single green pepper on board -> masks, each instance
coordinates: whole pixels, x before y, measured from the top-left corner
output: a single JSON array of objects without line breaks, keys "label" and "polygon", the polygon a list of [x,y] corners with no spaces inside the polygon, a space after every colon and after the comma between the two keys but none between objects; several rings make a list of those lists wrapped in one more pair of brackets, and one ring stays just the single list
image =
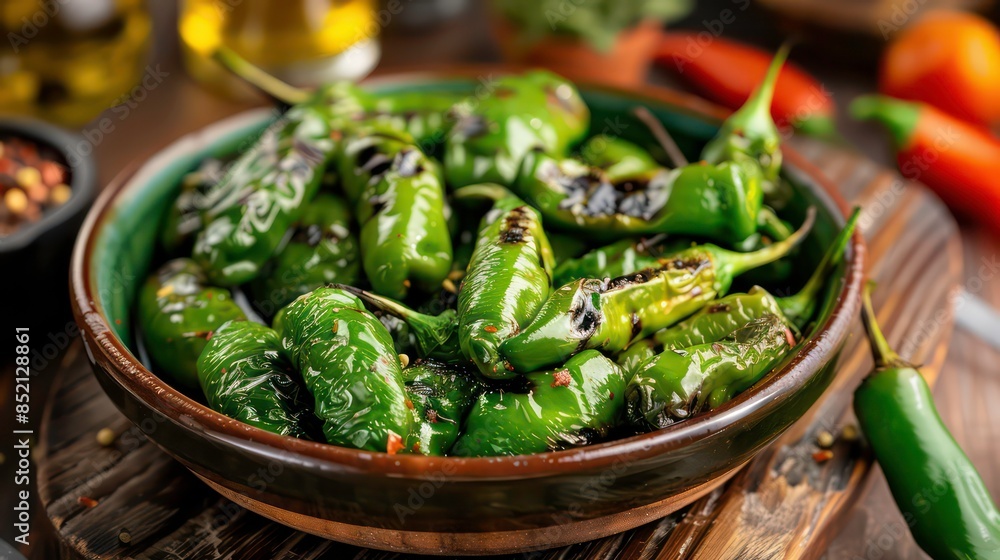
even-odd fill
[{"label": "single green pepper on board", "polygon": [[711,165],[700,162],[673,169],[655,168],[628,176],[612,177],[604,170],[571,158],[560,158],[534,150],[524,158],[524,166],[511,190],[540,210],[548,226],[561,230],[572,232],[598,240],[612,240],[630,236],[659,234],[696,235],[727,243],[739,243],[757,231],[759,213],[763,204],[762,173],[759,164],[748,158]]},{"label": "single green pepper on board", "polygon": [[323,423],[323,430],[328,443],[354,448],[395,453],[402,450],[415,425],[410,402],[405,390],[401,366],[390,336],[379,320],[366,310],[358,298],[344,291],[330,288],[321,288],[302,296],[280,311],[274,321],[274,328],[281,337],[283,349],[287,352],[315,401],[315,414]]},{"label": "single green pepper on board", "polygon": [[641,363],[630,380],[626,396],[630,418],[635,422],[655,428],[661,428],[722,404],[757,382],[784,358],[791,350],[794,340],[783,319],[776,315],[768,314],[747,324],[720,341],[674,350],[667,350]]},{"label": "single green pepper on board", "polygon": [[282,349],[280,338],[276,332],[261,324],[248,321],[232,321],[221,326],[208,342],[197,362],[198,378],[209,407],[230,417],[271,432],[312,440],[319,423],[312,413],[313,405],[312,398],[296,379],[298,375]]},{"label": "single green pepper on board", "polygon": [[652,340],[667,350],[678,349],[721,340],[742,326],[767,314],[773,314],[784,318],[789,326],[798,331],[803,330],[814,315],[820,292],[842,259],[860,216],[860,209],[855,209],[845,226],[830,245],[821,261],[806,283],[798,293],[783,297],[776,297],[760,286],[755,286],[746,293],[732,294],[713,302],[682,322],[653,334]]},{"label": "single green pepper on board", "polygon": [[337,158],[337,168],[344,191],[355,206],[356,217],[361,227],[360,240],[364,270],[371,285],[378,293],[397,299],[404,299],[413,283],[425,289],[438,289],[450,271],[453,254],[443,187],[436,164],[417,147],[406,133],[378,128],[365,128],[354,132],[344,140],[344,146]]},{"label": "single green pepper on board", "polygon": [[854,392],[854,409],[862,429],[886,478],[893,496],[915,540],[926,553],[936,560],[1000,559],[1000,514],[981,477],[940,418],[929,387],[920,372],[892,350],[878,326],[871,300],[873,283],[869,282],[863,294],[863,319],[870,339],[876,367]]},{"label": "single green pepper on board", "polygon": [[189,259],[176,259],[167,262],[145,281],[139,300],[139,317],[146,348],[156,370],[167,374],[184,388],[198,388],[197,361],[212,333],[227,321],[247,319],[227,289],[207,286],[204,273],[196,263]]},{"label": "single green pepper on board", "polygon": [[454,111],[458,118],[447,139],[443,158],[445,177],[449,186],[454,188],[481,183],[497,183],[510,187],[519,172],[522,161],[528,152],[536,148],[557,155],[564,155],[570,146],[585,134],[589,125],[589,111],[573,85],[566,80],[546,71],[533,71],[518,75],[507,75],[489,83],[489,96],[456,105]]},{"label": "single green pepper on board", "polygon": [[625,349],[631,342],[641,339],[690,315],[728,291],[736,275],[783,257],[806,236],[814,221],[815,211],[810,209],[805,222],[793,236],[753,253],[736,253],[709,244],[695,246],[674,254],[657,268],[644,270],[614,279],[582,279],[563,286],[552,293],[533,321],[519,333],[500,344],[500,354],[517,371],[531,371],[554,364],[584,349],[595,348],[613,354]]},{"label": "single green pepper on board", "polygon": [[467,372],[448,364],[431,360],[420,360],[404,369],[403,373],[407,392],[413,405],[417,424],[407,448],[425,455],[442,456],[448,452],[459,436],[465,416],[484,389],[484,385]]},{"label": "single green pepper on board", "polygon": [[355,284],[360,277],[360,253],[355,235],[351,231],[352,217],[346,202],[339,197],[328,193],[320,193],[303,211],[289,241],[265,267],[263,273],[251,282],[251,290],[256,307],[270,316],[299,296],[330,283]]},{"label": "single green pepper on board", "polygon": [[381,318],[385,314],[398,319],[403,325],[398,333],[391,333],[396,338],[406,339],[396,341],[396,348],[399,353],[407,353],[412,352],[419,358],[452,364],[469,362],[462,355],[458,340],[458,321],[455,309],[446,309],[437,315],[430,315],[418,312],[394,300],[355,287],[335,284],[332,288],[343,290],[356,296]]},{"label": "single green pepper on board", "polygon": [[[459,342],[464,355],[473,361],[484,376],[493,379],[511,378],[517,375],[497,353],[500,343],[530,322],[541,307],[550,290],[553,256],[538,213],[518,197],[508,195],[496,201],[493,208],[484,216],[473,254],[458,294]],[[477,187],[467,187],[459,191],[463,195],[473,193]]]},{"label": "single green pepper on board", "polygon": [[763,172],[764,183],[763,188],[769,192],[775,189],[782,163],[781,142],[781,135],[771,115],[770,109],[776,83],[782,67],[787,57],[789,49],[786,44],[777,52],[763,81],[742,107],[726,119],[716,136],[704,148],[701,155],[703,160],[711,164],[718,164],[729,161],[737,161],[749,158],[758,163]]},{"label": "single green pepper on board", "polygon": [[261,268],[274,254],[289,227],[298,219],[302,209],[315,195],[323,176],[323,171],[333,154],[336,143],[331,137],[330,112],[317,100],[293,107],[267,130],[257,146],[241,155],[216,188],[222,198],[203,214],[205,227],[199,232],[194,244],[193,259],[202,266],[213,283],[224,286],[234,286],[251,280],[259,274]]},{"label": "single green pepper on board", "polygon": [[589,350],[573,356],[561,368],[551,371],[527,374],[530,390],[524,394],[510,391],[489,391],[481,395],[467,416],[463,433],[452,449],[453,455],[470,456],[519,455],[556,450],[590,443],[592,439],[606,435],[608,430],[620,424],[624,417],[625,376],[620,367],[597,351]]}]

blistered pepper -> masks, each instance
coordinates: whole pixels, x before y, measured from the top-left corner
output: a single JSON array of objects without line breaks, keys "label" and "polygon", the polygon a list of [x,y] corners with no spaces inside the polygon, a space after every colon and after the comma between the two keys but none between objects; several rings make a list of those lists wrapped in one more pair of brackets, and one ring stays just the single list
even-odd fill
[{"label": "blistered pepper", "polygon": [[230,417],[262,429],[283,435],[313,439],[319,423],[312,413],[313,405],[312,398],[301,384],[282,347],[280,338],[276,332],[261,324],[248,321],[232,321],[221,326],[209,340],[197,362],[198,378],[209,407]]},{"label": "blistered pepper", "polygon": [[415,362],[403,371],[406,389],[414,408],[416,426],[407,449],[426,455],[443,456],[448,452],[458,437],[466,415],[484,388],[483,384],[475,379],[470,373],[451,365],[431,360]]},{"label": "blistered pepper", "polygon": [[340,197],[327,193],[320,193],[304,210],[292,233],[291,239],[265,267],[263,273],[252,282],[251,290],[256,307],[270,316],[299,296],[330,283],[355,284],[360,277],[360,253],[356,237],[351,230],[353,220],[346,202]]},{"label": "blistered pepper", "polygon": [[145,346],[153,362],[154,372],[167,374],[169,378],[186,388],[196,389],[199,385],[197,373],[197,360],[213,332],[227,321],[247,319],[227,289],[207,286],[205,275],[198,265],[190,259],[175,259],[166,263],[146,281],[139,298],[139,319]]},{"label": "blistered pepper", "polygon": [[[496,352],[500,343],[530,322],[541,307],[550,290],[553,258],[540,218],[535,209],[513,195],[500,198],[483,219],[476,246],[460,288],[458,298],[459,341],[464,355],[473,361],[485,377],[496,379],[510,378],[516,375]],[[477,187],[467,187],[461,191],[467,194]]]},{"label": "blistered pepper", "polygon": [[420,150],[406,133],[389,129],[367,128],[351,132],[337,158],[337,167],[343,189],[355,206],[356,217],[361,226],[360,241],[364,271],[375,291],[396,299],[405,298],[413,283],[425,289],[437,289],[449,273],[453,256],[444,191],[437,165]]},{"label": "blistered pepper", "polygon": [[395,453],[403,449],[415,426],[411,403],[405,391],[402,368],[388,332],[378,319],[366,310],[358,298],[344,291],[330,288],[321,288],[299,298],[280,311],[274,321],[274,328],[281,337],[282,346],[301,375],[315,402],[314,414],[323,422],[323,430],[328,443],[354,448]]},{"label": "blistered pepper", "polygon": [[624,417],[625,376],[620,367],[597,351],[589,350],[575,355],[557,370],[527,374],[528,388],[526,392],[498,390],[483,392],[468,415],[463,432],[451,452],[459,456],[488,456],[539,453],[587,444],[607,434],[608,430],[620,424]]},{"label": "blistered pepper", "polygon": [[557,363],[584,349],[595,348],[611,353],[620,352],[635,340],[639,340],[688,316],[727,292],[735,276],[783,257],[804,238],[813,223],[815,212],[810,210],[805,222],[793,236],[752,253],[735,253],[710,244],[694,246],[671,256],[657,268],[643,270],[630,275],[612,279],[582,279],[563,286],[552,293],[534,320],[518,334],[504,341],[500,347],[500,354],[515,370],[528,372]]}]

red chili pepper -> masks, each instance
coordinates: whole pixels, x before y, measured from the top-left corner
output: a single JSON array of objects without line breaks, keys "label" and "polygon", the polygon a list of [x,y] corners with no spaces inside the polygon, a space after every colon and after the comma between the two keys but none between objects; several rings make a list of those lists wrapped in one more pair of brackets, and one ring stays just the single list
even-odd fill
[{"label": "red chili pepper", "polygon": [[922,103],[902,101],[884,96],[872,95],[859,98],[852,103],[851,112],[856,118],[879,121],[887,128],[896,146],[898,167],[905,177],[922,182],[931,188],[955,211],[974,217],[1000,232],[1000,140],[984,129],[968,123],[931,106]]},{"label": "red chili pepper", "polygon": [[[695,33],[664,33],[654,60],[658,65],[678,73],[710,99],[734,110],[742,106],[764,78],[773,55],[757,48],[716,37],[707,38]],[[828,91],[816,80],[803,71],[786,63],[780,73],[771,107],[771,114],[779,128],[784,129],[790,125],[806,133],[820,135],[832,135],[835,129],[833,119],[835,107]]]}]

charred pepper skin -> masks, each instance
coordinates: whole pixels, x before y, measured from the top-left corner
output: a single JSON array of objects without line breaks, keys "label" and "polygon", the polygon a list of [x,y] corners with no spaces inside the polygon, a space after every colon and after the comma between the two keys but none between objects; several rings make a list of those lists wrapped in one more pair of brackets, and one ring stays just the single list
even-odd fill
[{"label": "charred pepper skin", "polygon": [[339,197],[328,193],[320,193],[303,211],[289,241],[251,284],[251,289],[256,306],[270,316],[298,297],[324,285],[332,283],[356,284],[360,277],[360,252],[356,236],[351,230],[353,219],[346,201]]},{"label": "charred pepper skin", "polygon": [[582,279],[566,285],[553,292],[532,322],[519,333],[500,344],[500,354],[518,371],[533,371],[557,363],[578,352],[592,348],[613,354],[625,349],[633,342],[680,321],[727,292],[735,276],[783,257],[805,237],[814,219],[814,211],[810,211],[805,223],[793,236],[754,253],[737,253],[707,244],[692,247],[663,260],[658,268],[648,269],[613,279]]},{"label": "charred pepper skin", "polygon": [[916,541],[925,552],[936,560],[1000,559],[1000,514],[982,478],[942,421],[934,404],[932,393],[921,373],[892,350],[877,323],[870,295],[874,285],[870,282],[863,295],[864,308],[863,317],[875,358],[875,369],[857,388],[854,395],[854,409],[862,429],[885,475],[894,498]]},{"label": "charred pepper skin", "polygon": [[757,382],[790,353],[790,333],[783,319],[776,315],[766,315],[745,325],[721,341],[694,346],[680,350],[669,350],[644,361],[638,367],[629,383],[626,396],[630,418],[635,422],[654,428],[662,428],[706,410],[717,407]]},{"label": "charred pepper skin", "polygon": [[575,159],[564,159],[534,150],[524,160],[522,171],[512,188],[514,192],[540,210],[547,224],[558,230],[576,233],[598,241],[608,241],[630,236],[659,234],[696,235],[731,244],[739,243],[757,232],[759,213],[763,204],[762,173],[758,164],[748,158],[711,165],[696,163],[674,169],[656,168],[626,176],[611,176],[609,171],[587,165]]},{"label": "charred pepper skin", "polygon": [[175,259],[166,263],[145,282],[139,300],[139,316],[144,340],[156,371],[168,374],[170,378],[182,386],[191,389],[198,389],[197,361],[212,333],[229,320],[246,320],[244,313],[234,301],[228,289],[207,286],[205,274],[196,263],[189,259]]},{"label": "charred pepper skin", "polygon": [[330,114],[324,106],[314,102],[295,106],[267,130],[258,145],[240,157],[217,188],[219,199],[203,216],[205,227],[199,233],[194,243],[193,258],[204,268],[212,283],[223,286],[232,286],[248,282],[258,275],[262,266],[274,255],[288,229],[299,217],[302,210],[315,196],[323,176],[323,171],[333,154],[336,143],[331,137]]},{"label": "charred pepper skin", "polygon": [[532,320],[544,302],[550,290],[553,261],[553,255],[537,212],[517,197],[507,196],[498,200],[483,219],[475,248],[458,295],[459,342],[464,355],[475,363],[481,374],[490,379],[507,379],[517,375],[497,352],[501,342],[517,332]]},{"label": "charred pepper skin", "polygon": [[558,155],[564,155],[572,144],[581,139],[589,127],[589,110],[571,83],[547,71],[534,71],[519,75],[504,76],[491,83],[492,91],[478,103],[459,103],[453,108],[458,119],[447,138],[443,159],[446,182],[453,188],[482,183],[496,183],[506,186],[512,185],[521,167],[522,160],[529,151],[535,149]]},{"label": "charred pepper skin", "polygon": [[343,149],[337,158],[337,168],[345,193],[354,204],[357,220],[361,226],[360,241],[364,271],[375,292],[397,299],[405,298],[413,284],[429,290],[438,289],[450,271],[453,253],[443,186],[437,165],[420,150],[407,133],[379,128],[364,128],[345,139]]},{"label": "charred pepper skin", "polygon": [[692,243],[681,240],[675,241],[665,241],[658,236],[654,238],[628,238],[594,249],[579,257],[565,260],[558,264],[554,272],[553,285],[560,286],[584,278],[613,278],[630,274],[642,270],[657,267],[660,259],[689,247]]},{"label": "charred pepper skin", "polygon": [[447,454],[459,436],[466,415],[486,387],[475,379],[471,373],[455,366],[431,360],[417,362],[403,371],[407,393],[414,406],[416,426],[407,449],[421,454],[433,456],[443,456]]},{"label": "charred pepper skin", "polygon": [[362,302],[356,297],[343,291],[330,288],[321,288],[299,298],[279,312],[274,321],[274,328],[281,337],[281,345],[301,375],[315,402],[314,414],[323,422],[323,431],[328,443],[353,448],[394,453],[402,450],[415,425],[410,402],[405,391],[402,369],[389,334],[377,318],[364,309]]},{"label": "charred pepper skin", "polygon": [[198,378],[209,407],[230,417],[259,428],[279,434],[300,438],[313,439],[318,423],[312,412],[313,405],[311,397],[297,379],[298,376],[281,347],[281,339],[275,331],[261,324],[248,321],[231,321],[219,328],[208,342],[197,362]]},{"label": "charred pepper skin", "polygon": [[460,456],[489,456],[539,453],[582,445],[607,434],[608,430],[620,424],[624,420],[626,379],[620,367],[597,351],[589,350],[570,358],[560,369],[526,375],[531,389],[523,394],[510,391],[489,391],[481,395],[468,415],[463,433],[452,449],[452,454]]}]

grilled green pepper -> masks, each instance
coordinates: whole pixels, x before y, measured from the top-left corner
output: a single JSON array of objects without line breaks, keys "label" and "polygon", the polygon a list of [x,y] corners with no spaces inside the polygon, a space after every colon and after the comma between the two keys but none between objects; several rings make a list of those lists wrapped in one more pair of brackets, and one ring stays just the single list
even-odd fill
[{"label": "grilled green pepper", "polygon": [[328,443],[361,449],[394,453],[402,449],[415,426],[410,402],[405,391],[402,369],[389,334],[376,317],[366,311],[358,298],[344,291],[330,288],[320,288],[297,299],[279,312],[274,321],[274,328],[281,337],[283,349],[287,352],[315,401],[315,415],[324,423],[323,430]]},{"label": "grilled green pepper", "polygon": [[790,327],[802,331],[811,319],[819,302],[818,297],[819,293],[841,261],[860,215],[860,209],[856,209],[845,226],[834,240],[810,278],[798,293],[784,297],[776,297],[763,288],[756,285],[746,293],[732,294],[713,302],[684,321],[654,334],[652,338],[657,344],[668,350],[677,349],[720,340],[744,325],[767,314],[773,314],[784,318]]},{"label": "grilled green pepper", "polygon": [[630,274],[637,271],[657,267],[660,259],[691,245],[689,241],[679,240],[665,241],[664,236],[655,236],[651,238],[627,238],[592,250],[577,258],[565,260],[558,265],[554,272],[553,285],[560,286],[579,279],[604,277],[613,278]]},{"label": "grilled green pepper", "polygon": [[393,333],[397,351],[406,354],[412,353],[420,358],[449,364],[467,363],[466,359],[462,356],[458,340],[458,320],[454,309],[446,309],[438,315],[430,315],[418,312],[398,302],[355,287],[343,285],[334,285],[330,287],[343,290],[356,296],[381,319],[387,315],[398,319],[402,326],[395,326],[395,321],[391,322],[399,332]]},{"label": "grilled green pepper", "polygon": [[208,342],[197,362],[197,375],[209,407],[230,417],[262,429],[283,435],[312,439],[317,422],[312,413],[312,399],[300,384],[290,362],[281,347],[281,341],[277,333],[264,325],[248,321],[232,321],[220,327]]},{"label": "grilled green pepper", "polygon": [[417,425],[407,448],[425,455],[442,456],[449,451],[459,435],[465,416],[483,390],[483,384],[475,379],[470,373],[445,363],[430,360],[417,362],[403,371],[407,393],[414,407]]},{"label": "grilled green pepper", "polygon": [[720,341],[674,350],[667,350],[643,362],[638,367],[629,383],[626,396],[630,418],[635,422],[655,428],[664,427],[708,409],[715,408],[751,386],[764,376],[790,352],[794,340],[784,321],[779,315],[768,314],[747,324]]},{"label": "grilled green pepper", "polygon": [[524,74],[503,76],[489,85],[493,88],[488,97],[457,104],[454,108],[457,120],[447,139],[443,158],[445,177],[449,186],[455,188],[478,183],[497,183],[507,186],[513,184],[526,153],[536,149],[559,156],[565,154],[571,144],[580,139],[589,127],[589,111],[573,84],[547,71],[532,71]]},{"label": "grilled green pepper", "polygon": [[631,236],[662,233],[701,236],[728,243],[741,242],[757,230],[759,213],[763,203],[762,174],[758,164],[748,158],[711,165],[697,163],[674,169],[656,168],[632,175],[612,177],[604,170],[571,158],[560,158],[535,150],[525,157],[523,170],[511,190],[540,210],[548,226],[565,231],[572,231],[596,240],[611,240]]},{"label": "grilled green pepper", "polygon": [[185,246],[202,227],[202,212],[207,211],[215,201],[213,195],[218,184],[225,175],[225,168],[220,160],[212,158],[201,161],[197,170],[187,174],[182,180],[180,193],[168,210],[160,230],[160,243],[168,253],[173,253]]},{"label": "grilled green pepper", "polygon": [[596,351],[588,350],[571,357],[560,369],[526,375],[530,389],[525,394],[509,391],[489,391],[481,395],[467,417],[463,433],[452,449],[453,454],[461,456],[485,456],[531,454],[582,445],[607,434],[608,430],[620,424],[623,419],[626,382],[624,374],[619,366]]},{"label": "grilled green pepper", "polygon": [[[517,376],[497,352],[500,343],[531,321],[544,302],[550,290],[553,256],[537,212],[517,197],[505,196],[496,202],[492,210],[483,218],[475,249],[459,292],[458,303],[459,342],[464,355],[473,361],[484,376],[493,379],[502,379]],[[466,187],[461,193],[470,193],[477,187]]]},{"label": "grilled green pepper", "polygon": [[344,191],[355,206],[356,217],[361,227],[360,240],[364,271],[375,292],[397,299],[405,298],[413,282],[426,289],[438,289],[450,271],[453,253],[447,221],[447,207],[437,165],[420,150],[406,133],[378,128],[365,128],[344,139],[344,148],[337,158],[337,168]]},{"label": "grilled green pepper", "polygon": [[633,179],[645,177],[648,173],[660,171],[663,167],[643,148],[633,143],[620,138],[597,136],[585,142],[579,150],[581,161],[590,166],[602,169],[609,181],[617,183]]},{"label": "grilled green pepper", "polygon": [[931,391],[921,373],[892,350],[878,325],[871,300],[874,283],[869,282],[863,294],[863,319],[874,355],[875,369],[854,392],[854,409],[862,429],[886,478],[895,501],[915,540],[926,553],[936,560],[1000,559],[1000,512],[977,470],[950,433],[938,414]]},{"label": "grilled green pepper", "polygon": [[355,235],[351,232],[352,218],[346,202],[338,196],[321,192],[303,211],[301,217],[293,230],[291,239],[265,267],[263,273],[250,284],[255,306],[269,316],[298,297],[319,287],[331,283],[355,284],[360,276],[360,253]]},{"label": "grilled green pepper", "polygon": [[533,321],[518,334],[502,342],[499,351],[516,371],[531,371],[554,364],[584,349],[595,348],[611,353],[620,352],[630,344],[674,323],[695,312],[729,290],[735,276],[753,268],[776,260],[785,255],[803,239],[811,227],[816,212],[810,210],[805,223],[793,236],[754,253],[734,253],[709,244],[696,246],[674,254],[657,268],[642,270],[631,275],[610,279],[582,279],[563,286],[552,293]]},{"label": "grilled green pepper", "polygon": [[145,344],[156,370],[168,374],[172,380],[184,387],[193,389],[198,388],[197,361],[211,334],[226,321],[247,319],[242,310],[237,306],[227,289],[207,286],[204,272],[191,259],[175,259],[166,263],[146,281],[139,299],[139,316]]},{"label": "grilled green pepper", "polygon": [[194,243],[193,257],[205,270],[212,282],[224,286],[242,284],[256,277],[264,263],[272,257],[290,226],[299,218],[301,211],[314,197],[323,176],[323,170],[333,154],[336,143],[331,137],[330,110],[318,99],[293,107],[266,131],[257,145],[240,156],[216,188],[213,196],[218,199],[202,216],[205,227],[199,233]]}]

